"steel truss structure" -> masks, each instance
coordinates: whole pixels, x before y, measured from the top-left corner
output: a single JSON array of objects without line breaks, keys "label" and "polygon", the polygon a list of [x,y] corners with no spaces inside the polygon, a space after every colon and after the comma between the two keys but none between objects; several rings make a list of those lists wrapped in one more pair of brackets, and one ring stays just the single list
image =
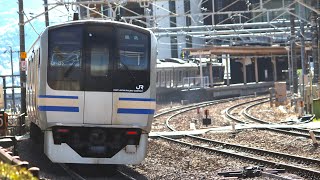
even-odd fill
[{"label": "steel truss structure", "polygon": [[[195,2],[200,11],[196,12],[191,12],[191,10],[183,11],[178,11],[179,6],[184,6],[192,1],[190,0],[181,0],[169,1],[175,3],[175,8],[174,10],[162,5],[170,2],[166,0],[83,0],[57,0],[56,2],[48,5],[53,6],[61,5],[68,6],[76,6],[79,8],[69,8],[72,9],[86,9],[91,15],[81,18],[98,18],[116,20],[128,23],[139,24],[151,29],[155,32],[159,39],[163,37],[180,36],[190,36],[196,38],[202,38],[206,39],[206,45],[216,39],[233,41],[239,40],[243,37],[265,36],[275,38],[286,36],[290,37],[290,26],[289,15],[295,16],[297,26],[295,30],[298,30],[298,21],[304,21],[306,32],[311,31],[311,13],[319,14],[319,1],[316,2],[316,7],[312,4],[312,0],[235,0],[223,5],[223,7],[217,7],[221,0],[196,0],[191,2]],[[179,18],[184,20],[189,18],[194,22],[187,26],[186,23],[181,23],[180,20],[176,21],[172,18]],[[161,22],[169,18],[171,26],[163,27]],[[248,7],[246,9],[236,10],[235,5],[244,4]],[[306,11],[306,17],[300,16],[299,11]],[[217,16],[224,18],[218,22],[215,22]],[[205,19],[211,19],[211,23],[204,24]],[[211,1],[211,7],[208,8],[208,1]],[[136,8],[131,8],[133,4]],[[161,14],[156,12],[161,10]],[[103,11],[109,11],[105,14]]]},{"label": "steel truss structure", "polygon": [[[48,4],[51,8],[56,6],[63,5],[70,9],[80,14],[80,18],[85,19],[95,18],[115,20],[138,25],[152,30],[158,38],[158,47],[159,53],[158,58],[163,58],[162,55],[174,57],[184,57],[182,49],[187,48],[200,48],[212,45],[232,46],[237,45],[266,45],[270,46],[275,45],[286,46],[291,49],[288,53],[289,73],[290,79],[297,79],[296,70],[297,66],[296,45],[301,45],[301,60],[303,68],[303,74],[307,73],[306,67],[307,61],[304,53],[306,45],[312,47],[312,55],[306,58],[312,57],[314,60],[314,82],[318,82],[320,73],[319,62],[319,34],[320,30],[319,9],[319,0],[56,0],[55,3]],[[297,89],[296,84],[294,89]]]}]

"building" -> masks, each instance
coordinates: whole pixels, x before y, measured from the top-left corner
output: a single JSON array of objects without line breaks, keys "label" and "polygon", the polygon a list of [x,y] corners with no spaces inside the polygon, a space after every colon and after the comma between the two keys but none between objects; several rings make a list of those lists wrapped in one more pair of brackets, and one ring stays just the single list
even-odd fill
[{"label": "building", "polygon": [[[82,6],[79,10],[82,19],[93,18],[99,18],[110,19],[135,24],[143,27],[152,29],[156,35],[158,40],[158,59],[167,58],[188,58],[181,51],[185,48],[201,48],[208,45],[231,46],[254,46],[258,45],[267,46],[277,45],[284,46],[290,46],[290,11],[295,10],[294,14],[296,22],[295,28],[299,29],[297,17],[301,16],[304,19],[308,19],[308,14],[310,14],[310,8],[304,8],[296,2],[292,7],[292,0],[191,0],[172,0],[145,1],[147,2],[131,0],[133,1],[125,1],[121,4],[116,4],[109,1],[108,5],[91,4],[87,6],[101,14],[98,14]],[[274,78],[273,63],[280,66],[276,71],[278,80],[284,80],[283,71],[291,68],[288,64],[288,56],[277,57],[272,62],[271,57],[258,57],[259,61],[259,79],[263,81],[270,81]],[[230,65],[230,70],[224,72],[231,72],[232,83],[239,83],[244,81],[242,77],[237,75],[242,72],[242,65],[238,57],[229,57],[227,54],[220,57],[215,57],[220,62]],[[246,71],[248,72],[248,82],[255,81],[250,74],[254,68],[252,63],[249,63]],[[312,37],[307,32],[304,37]],[[300,60],[297,67],[301,67]],[[306,15],[298,14],[302,12]]]}]

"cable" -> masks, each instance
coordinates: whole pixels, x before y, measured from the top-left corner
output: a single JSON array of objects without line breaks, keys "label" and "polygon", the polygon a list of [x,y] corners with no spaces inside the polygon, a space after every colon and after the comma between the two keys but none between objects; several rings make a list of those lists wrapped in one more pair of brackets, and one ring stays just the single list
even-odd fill
[{"label": "cable", "polygon": [[[39,37],[40,35],[35,29],[31,22],[29,22],[31,26],[34,31],[38,34]],[[23,10],[23,13],[27,19],[29,21],[29,19]]]}]

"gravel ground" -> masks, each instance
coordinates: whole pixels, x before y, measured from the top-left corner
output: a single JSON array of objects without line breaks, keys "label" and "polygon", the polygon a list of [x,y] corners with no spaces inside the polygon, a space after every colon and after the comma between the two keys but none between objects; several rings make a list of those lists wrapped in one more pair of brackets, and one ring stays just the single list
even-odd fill
[{"label": "gravel ground", "polygon": [[[250,164],[250,163],[235,159],[214,154],[210,156],[208,153],[191,150],[186,147],[184,147],[161,140],[154,140],[150,139],[148,153],[146,158],[141,164],[137,165],[131,165],[132,168],[140,173],[145,175],[149,179],[184,179],[188,180],[193,179],[223,179],[223,177],[218,175],[219,172],[234,171],[240,170],[245,166],[253,166],[256,164]],[[273,179],[266,177],[258,177],[256,178],[248,178],[251,179],[257,180],[260,179]],[[288,176],[294,177],[293,176],[286,174]]]},{"label": "gravel ground", "polygon": [[[191,178],[198,179],[222,179],[217,174],[218,172],[232,170],[238,170],[247,165],[245,162],[226,157],[214,155],[209,155],[203,152],[199,152],[171,145],[169,143],[157,140],[150,140],[150,145],[147,159],[140,165],[133,166],[135,170],[144,174],[149,171],[151,164],[158,164],[162,166],[152,166],[156,173],[147,175],[148,179],[192,179]],[[233,138],[227,133],[211,133],[204,135],[204,137],[231,143],[238,144],[270,150],[277,150],[280,152],[314,158],[319,158],[319,149],[314,148],[310,139],[295,137],[261,130],[245,130],[240,132]],[[270,107],[269,103],[265,103],[251,109],[250,113],[254,116],[272,122],[279,122],[279,119],[283,119],[296,118],[298,115],[288,106]],[[238,104],[255,99],[253,98],[246,98],[210,106],[201,110],[203,114],[204,109],[209,109],[209,116],[212,120],[212,124],[208,127],[202,126],[201,123],[197,123],[197,129],[217,127],[230,125],[231,121],[225,117],[225,110],[236,103]],[[193,110],[174,117],[171,123],[177,130],[190,130],[190,123],[201,118],[197,113],[197,110]],[[167,130],[164,126],[165,121],[169,116],[156,118],[152,131]],[[196,166],[207,167],[203,169],[195,166],[200,172],[194,172],[193,167],[191,171],[185,171],[187,162],[195,162]],[[168,106],[163,105],[157,110],[159,112],[169,108]],[[208,158],[214,162],[208,162]],[[167,151],[171,153],[162,153]],[[177,175],[173,172],[179,172]],[[189,165],[189,169],[193,166]],[[179,104],[174,105],[179,107]],[[209,164],[214,163],[214,165]],[[293,177],[298,179],[298,177]],[[173,178],[169,177],[174,176]]]},{"label": "gravel ground", "polygon": [[[202,115],[197,114],[197,110],[192,110],[179,115],[175,117],[170,121],[170,125],[172,125],[176,130],[181,131],[186,130],[190,130],[190,122],[196,122],[196,129],[211,128],[225,126],[231,126],[232,121],[225,117],[225,110],[236,103],[238,104],[255,99],[253,98],[244,99],[234,101],[230,101],[225,103],[220,103],[215,105],[209,106],[200,110]],[[297,119],[298,113],[294,113],[294,108],[290,107],[290,104],[284,106],[274,107],[276,106],[270,107],[270,103],[264,103],[250,109],[249,113],[253,116],[264,120],[270,122],[275,123],[279,123],[291,120]],[[169,117],[168,116],[162,117],[156,119],[152,131],[165,131],[162,129],[169,130],[164,127],[165,120]],[[209,114],[208,118],[211,118],[212,124],[207,127],[202,125],[202,123],[197,123],[204,117],[203,113],[205,109],[209,109]],[[235,116],[239,116],[240,110],[235,109],[235,110],[232,114]]]},{"label": "gravel ground", "polygon": [[[197,151],[161,140],[149,139],[149,145],[146,159],[140,165],[130,165],[133,169],[148,179],[224,179],[216,174],[219,172],[240,170],[245,166],[252,166],[256,165],[236,159]],[[297,153],[306,153],[309,157],[318,158],[320,153],[318,149],[313,149],[310,141],[293,137],[277,134],[270,132],[248,130],[239,132],[234,139],[229,138],[227,133],[223,134],[215,134],[211,133],[204,136],[211,138],[221,139],[227,142],[233,143],[233,141],[237,143],[260,147],[266,146],[272,144],[272,147],[294,153],[298,149]],[[40,176],[47,179],[70,179],[64,172],[61,167],[53,163],[41,152],[41,148],[28,139],[18,143],[19,153],[22,160],[30,161],[31,165],[41,167],[40,172]],[[225,118],[224,110],[236,103],[240,103],[254,99],[251,98],[247,99],[241,99],[211,106],[207,108],[214,123],[210,127],[231,125],[231,121]],[[199,117],[194,110],[178,117],[175,125],[180,130],[189,130],[190,123]],[[152,131],[168,131],[164,124],[167,117],[156,118],[153,124]],[[176,103],[174,104],[165,104],[157,105],[157,111],[158,113],[174,107],[182,107],[182,105]],[[273,179],[265,177],[253,178],[254,180],[261,179]],[[207,128],[199,125],[197,128]],[[282,113],[282,108],[279,113]],[[288,174],[287,175],[292,177],[292,175]]]},{"label": "gravel ground", "polygon": [[276,107],[275,106],[271,107],[270,108],[270,103],[264,103],[250,109],[250,114],[255,117],[260,119],[264,119],[266,121],[274,123],[279,123],[295,119],[299,116],[299,114],[294,112],[294,107],[292,107],[291,108],[290,103],[287,105],[283,105]]},{"label": "gravel ground", "polygon": [[[226,118],[225,113],[226,109],[236,104],[244,103],[244,102],[253,100],[258,98],[262,98],[261,95],[260,97],[254,98],[248,98],[235,100],[231,100],[227,102],[213,105],[203,108],[200,109],[200,114],[201,115],[197,114],[197,109],[186,112],[175,117],[170,121],[170,125],[172,125],[176,130],[181,131],[186,130],[190,130],[190,123],[195,121],[199,122],[199,119],[202,119],[204,116],[204,110],[209,110],[209,114],[208,118],[212,118],[211,119],[212,124],[207,127],[202,125],[201,123],[196,123],[196,128],[198,129],[207,128],[211,128],[225,126],[230,126],[232,122],[230,119]],[[165,120],[169,117],[165,116],[167,117],[159,117],[154,121],[158,124],[153,125],[152,130],[153,131],[157,131],[162,128],[158,127],[164,126]]]},{"label": "gravel ground", "polygon": [[295,155],[307,157],[316,159],[320,159],[320,148],[315,148],[312,143],[312,140],[310,139],[281,134],[276,133],[265,130],[258,130],[252,129],[254,130],[244,130],[237,132],[235,137],[231,136],[231,133],[208,133],[202,136],[209,139],[213,139],[219,141],[235,144],[245,145],[249,147],[261,148],[262,149],[275,151]]}]

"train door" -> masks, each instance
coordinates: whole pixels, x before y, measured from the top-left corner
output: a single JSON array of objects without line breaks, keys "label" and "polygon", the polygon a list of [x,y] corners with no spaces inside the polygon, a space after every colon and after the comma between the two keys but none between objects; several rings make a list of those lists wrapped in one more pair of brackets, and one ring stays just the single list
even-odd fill
[{"label": "train door", "polygon": [[113,37],[114,32],[113,27],[109,26],[102,26],[97,25],[93,26],[88,26],[85,32],[85,44],[84,48],[85,62],[85,68],[84,89],[85,93],[84,98],[84,123],[89,124],[111,124],[112,120],[113,103],[112,90],[112,74],[114,54],[114,35]]}]

